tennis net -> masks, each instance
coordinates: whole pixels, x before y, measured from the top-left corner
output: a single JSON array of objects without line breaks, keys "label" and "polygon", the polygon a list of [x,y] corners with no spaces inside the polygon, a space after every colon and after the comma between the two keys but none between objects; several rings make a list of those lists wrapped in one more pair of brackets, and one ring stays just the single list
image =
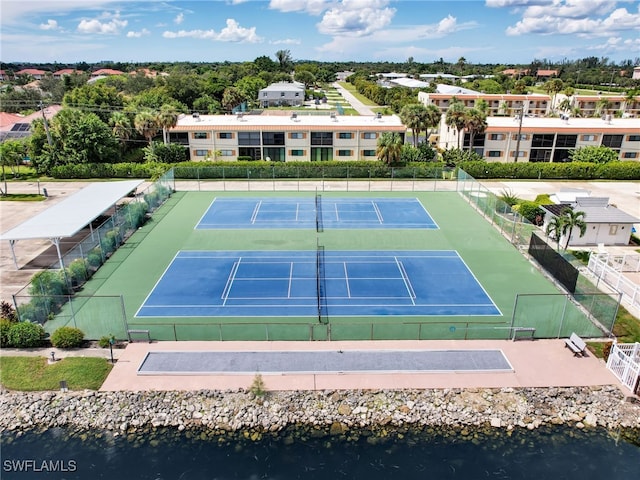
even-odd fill
[{"label": "tennis net", "polygon": [[323,230],[322,213],[322,200],[321,195],[316,192],[315,200],[316,226],[316,231],[318,232],[322,232]]},{"label": "tennis net", "polygon": [[317,307],[318,319],[319,323],[324,323],[323,320],[324,318],[323,313],[324,281],[324,246],[320,245],[318,241],[317,245],[316,266],[316,275]]}]

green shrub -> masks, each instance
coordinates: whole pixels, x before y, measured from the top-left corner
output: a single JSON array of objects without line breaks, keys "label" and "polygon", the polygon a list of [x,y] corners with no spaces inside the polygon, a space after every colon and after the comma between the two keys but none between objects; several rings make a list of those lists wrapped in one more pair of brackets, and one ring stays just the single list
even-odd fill
[{"label": "green shrub", "polygon": [[87,266],[87,261],[83,258],[79,258],[74,260],[68,265],[67,270],[67,275],[73,286],[77,286],[83,284],[89,277],[89,272]]},{"label": "green shrub", "polygon": [[33,275],[30,283],[29,292],[31,295],[38,296],[60,296],[69,293],[64,276],[62,271],[44,270]]},{"label": "green shrub", "polygon": [[9,341],[9,335],[11,328],[15,323],[7,319],[3,318],[0,321],[0,347],[5,347],[5,348],[10,346]]},{"label": "green shrub", "polygon": [[529,201],[522,201],[518,206],[518,213],[524,217],[530,222],[535,225],[542,225],[542,219],[544,216],[544,212],[535,202]]},{"label": "green shrub", "polygon": [[51,337],[51,343],[54,347],[61,348],[76,348],[82,345],[84,338],[84,334],[79,328],[70,327],[64,326],[66,327],[61,327],[54,331]]},{"label": "green shrub", "polygon": [[8,302],[2,301],[0,304],[0,319],[5,319],[14,322],[18,320],[16,312],[14,306]]},{"label": "green shrub", "polygon": [[101,266],[103,262],[102,251],[100,247],[95,247],[88,253],[87,257],[87,261],[90,267],[97,268]]},{"label": "green shrub", "polygon": [[251,385],[249,389],[250,391],[255,397],[260,398],[265,396],[267,392],[266,387],[262,378],[261,374],[256,374]]},{"label": "green shrub", "polygon": [[12,325],[8,333],[8,343],[10,347],[19,348],[33,348],[42,346],[45,336],[45,332],[43,328],[40,324],[23,321],[12,324]]},{"label": "green shrub", "polygon": [[112,336],[103,336],[99,339],[98,344],[100,348],[108,348],[113,340],[114,342],[115,340],[116,339]]}]

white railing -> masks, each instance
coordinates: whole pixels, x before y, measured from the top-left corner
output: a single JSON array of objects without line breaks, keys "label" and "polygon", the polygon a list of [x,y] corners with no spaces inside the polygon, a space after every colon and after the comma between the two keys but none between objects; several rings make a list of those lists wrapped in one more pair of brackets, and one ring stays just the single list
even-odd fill
[{"label": "white railing", "polygon": [[640,376],[640,343],[631,344],[614,344],[611,349],[607,363],[607,367],[621,382],[625,386],[633,393],[637,392],[639,386]]},{"label": "white railing", "polygon": [[598,254],[592,253],[589,258],[588,269],[591,274],[597,279],[596,285],[601,281],[621,294],[623,302],[629,303],[632,307],[640,309],[640,286],[624,275],[624,272],[636,272],[640,266],[640,255],[624,254],[626,255],[614,255],[603,253]]}]

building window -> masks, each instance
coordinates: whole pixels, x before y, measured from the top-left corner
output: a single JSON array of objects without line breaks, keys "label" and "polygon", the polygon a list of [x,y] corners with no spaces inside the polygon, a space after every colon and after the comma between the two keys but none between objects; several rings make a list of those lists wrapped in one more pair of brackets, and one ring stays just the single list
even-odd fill
[{"label": "building window", "polygon": [[285,97],[285,92],[281,92],[280,95],[281,97]]},{"label": "building window", "polygon": [[238,145],[260,145],[260,132],[238,132]]},{"label": "building window", "polygon": [[377,133],[373,132],[364,132],[362,138],[365,139],[376,139],[377,137]]},{"label": "building window", "polygon": [[230,132],[222,132],[218,133],[218,138],[221,139],[231,139],[233,138],[233,134]]},{"label": "building window", "polygon": [[207,139],[208,137],[208,133],[206,132],[193,132],[193,139]]},{"label": "building window", "polygon": [[332,132],[311,132],[311,145],[333,145],[333,137]]},{"label": "building window", "polygon": [[495,141],[500,141],[504,140],[505,136],[504,134],[490,134],[490,140]]},{"label": "building window", "polygon": [[293,132],[289,133],[289,138],[292,139],[303,139],[304,137],[304,133],[302,132]]},{"label": "building window", "polygon": [[300,149],[295,149],[290,151],[291,156],[304,156],[304,150]]},{"label": "building window", "polygon": [[295,92],[295,97],[299,97],[299,92]]},{"label": "building window", "polygon": [[635,159],[638,157],[638,153],[636,152],[624,152],[623,154],[623,158],[626,159]]},{"label": "building window", "polygon": [[627,141],[640,141],[640,135],[630,135],[627,137]]},{"label": "building window", "polygon": [[234,151],[232,150],[224,149],[219,151],[219,155],[225,157],[232,156],[234,155]]},{"label": "building window", "polygon": [[268,93],[267,92],[263,92],[263,97],[267,97],[268,95]]},{"label": "building window", "polygon": [[573,148],[575,147],[577,139],[577,135],[572,135],[558,134],[557,137],[556,143],[556,147]]},{"label": "building window", "polygon": [[337,155],[340,157],[350,156],[352,155],[352,151],[350,150],[338,150]]},{"label": "building window", "polygon": [[554,142],[555,134],[534,134],[532,138],[532,148],[537,148],[552,147]]},{"label": "building window", "polygon": [[[528,135],[526,134],[521,134],[520,136],[520,140],[528,140]],[[512,136],[512,140],[516,140],[518,139],[518,135],[517,134],[513,134]]]},{"label": "building window", "polygon": [[374,157],[376,156],[376,152],[375,150],[371,150],[367,149],[369,150],[363,150],[363,156],[366,157]]},{"label": "building window", "polygon": [[491,158],[501,157],[502,156],[502,152],[500,151],[490,150],[488,153],[488,157]]},{"label": "building window", "polygon": [[596,135],[591,135],[591,134],[589,135],[582,135],[581,137],[581,141],[591,141],[591,142],[596,140]]},{"label": "building window", "polygon": [[208,155],[208,150],[198,149],[196,149],[195,152],[195,156],[203,157]]},{"label": "building window", "polygon": [[[518,153],[517,157],[520,158],[526,157],[526,152],[524,151],[518,151]],[[510,157],[515,157],[516,152],[515,151],[511,151],[510,153]]]},{"label": "building window", "polygon": [[616,225],[610,225],[609,231],[609,235],[616,235],[617,233],[618,226]]},{"label": "building window", "polygon": [[262,137],[263,145],[285,145],[285,136],[284,132],[263,132]]},{"label": "building window", "polygon": [[353,139],[353,133],[349,132],[339,132],[338,134],[338,138],[341,139]]},{"label": "building window", "polygon": [[615,149],[619,149],[621,146],[623,138],[623,135],[603,135],[602,145],[611,148]]}]

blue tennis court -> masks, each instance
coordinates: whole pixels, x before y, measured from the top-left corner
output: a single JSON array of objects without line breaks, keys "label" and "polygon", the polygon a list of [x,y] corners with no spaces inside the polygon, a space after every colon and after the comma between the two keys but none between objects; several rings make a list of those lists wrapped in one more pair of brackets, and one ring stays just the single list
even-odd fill
[{"label": "blue tennis court", "polygon": [[135,317],[318,317],[319,310],[328,317],[397,315],[402,316],[478,316],[501,315],[499,310],[456,251],[179,251],[137,312]]},{"label": "blue tennis court", "polygon": [[322,228],[347,229],[377,229],[392,228],[415,229],[437,229],[438,227],[420,201],[415,198],[392,199],[388,198],[372,198],[364,199],[319,197],[317,201],[313,198],[215,198],[195,229],[237,229],[316,228],[316,221]]}]

